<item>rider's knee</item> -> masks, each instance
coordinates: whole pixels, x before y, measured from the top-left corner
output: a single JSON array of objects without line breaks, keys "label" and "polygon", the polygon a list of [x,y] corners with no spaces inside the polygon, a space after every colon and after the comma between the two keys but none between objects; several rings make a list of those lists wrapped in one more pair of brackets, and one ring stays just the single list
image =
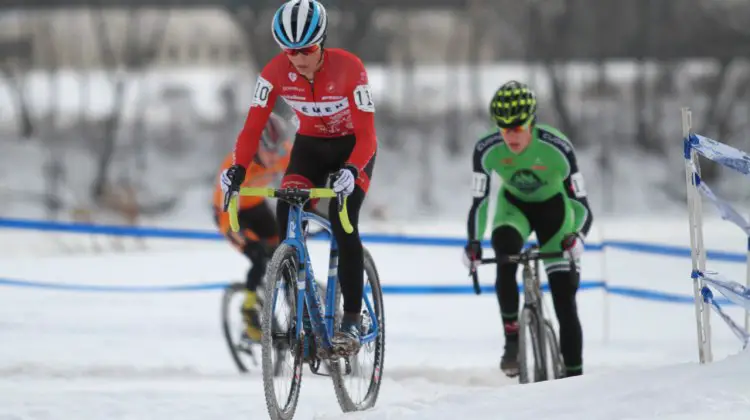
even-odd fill
[{"label": "rider's knee", "polygon": [[250,260],[254,266],[265,265],[270,256],[273,251],[269,251],[268,246],[264,241],[253,241],[247,243],[244,247],[243,252]]},{"label": "rider's knee", "polygon": [[495,250],[496,254],[515,254],[521,251],[524,240],[519,232],[514,228],[508,225],[502,225],[493,230],[491,238],[492,248]]}]

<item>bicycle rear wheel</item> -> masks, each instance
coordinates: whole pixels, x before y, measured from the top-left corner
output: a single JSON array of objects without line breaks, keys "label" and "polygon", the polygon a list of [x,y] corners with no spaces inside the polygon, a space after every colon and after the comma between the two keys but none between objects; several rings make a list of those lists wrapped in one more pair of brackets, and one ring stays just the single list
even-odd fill
[{"label": "bicycle rear wheel", "polygon": [[[256,367],[259,365],[253,349],[261,347],[255,343],[244,342],[242,338],[245,327],[245,323],[241,318],[241,311],[242,301],[246,292],[246,284],[237,282],[228,285],[225,289],[222,297],[221,312],[223,334],[233,360],[239,371],[242,374],[249,372],[250,363]],[[262,309],[264,302],[263,292],[258,295],[258,306]],[[279,362],[282,359],[277,357],[276,370],[280,369]],[[285,350],[281,347],[277,347],[277,352]],[[234,304],[236,300],[239,300],[239,305]],[[277,323],[276,318],[272,322]],[[236,314],[236,318],[232,316]]]},{"label": "bicycle rear wheel", "polygon": [[519,382],[523,384],[533,382],[539,382],[547,379],[544,357],[543,347],[541,341],[544,331],[538,317],[536,312],[530,307],[524,307],[519,317]]},{"label": "bicycle rear wheel", "polygon": [[[289,420],[293,418],[298,403],[302,377],[302,362],[303,351],[302,342],[296,338],[296,303],[297,292],[296,283],[299,271],[296,250],[288,244],[281,244],[276,250],[267,268],[265,279],[265,302],[261,319],[262,327],[262,367],[264,391],[267,409],[272,420]],[[286,306],[279,312],[279,316],[275,316],[275,308]],[[289,383],[285,385],[283,379],[288,379]]]},{"label": "bicycle rear wheel", "polygon": [[243,296],[246,289],[244,284],[240,283],[232,283],[225,288],[222,296],[221,313],[223,334],[233,360],[239,371],[242,373],[248,372],[248,357],[254,360],[252,350],[248,347],[246,348],[241,342],[242,331],[244,324],[242,321],[236,322],[230,314],[235,313],[239,315],[240,311],[236,309],[232,303],[233,299],[239,296]]},{"label": "bicycle rear wheel", "polygon": [[342,411],[346,412],[366,410],[374,406],[378,398],[383,371],[385,348],[385,325],[384,306],[381,286],[374,260],[368,250],[364,249],[365,286],[363,299],[361,336],[366,337],[373,334],[374,339],[362,345],[358,353],[346,359],[342,358],[331,361],[331,374],[337,399]]}]

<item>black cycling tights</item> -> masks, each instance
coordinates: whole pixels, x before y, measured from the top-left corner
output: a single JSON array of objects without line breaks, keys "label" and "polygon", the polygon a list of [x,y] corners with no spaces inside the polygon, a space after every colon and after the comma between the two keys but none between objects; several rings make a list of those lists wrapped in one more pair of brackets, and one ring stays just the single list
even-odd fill
[{"label": "black cycling tights", "polygon": [[[338,275],[343,298],[343,305],[345,313],[359,314],[362,307],[362,298],[364,286],[363,255],[363,248],[359,234],[358,227],[359,212],[365,197],[365,193],[358,185],[347,199],[348,216],[354,231],[348,234],[344,231],[338,215],[338,204],[336,199],[330,199],[328,212],[334,236],[337,242],[339,251],[338,266]],[[281,238],[285,238],[288,220],[289,204],[278,200],[277,209],[278,224],[282,233]]]},{"label": "black cycling tights", "polygon": [[[582,363],[582,329],[577,311],[576,294],[578,289],[580,278],[578,273],[574,273],[572,277],[570,271],[557,271],[547,274],[554,307],[558,319],[560,331],[560,348],[567,369],[572,370],[580,369]],[[504,264],[497,266],[496,291],[503,323],[517,321],[519,308],[519,295],[516,277],[517,264]],[[492,234],[492,244],[496,254],[507,254],[518,253],[522,248],[524,241],[516,229],[506,225],[494,230]]]},{"label": "black cycling tights", "polygon": [[[325,187],[328,176],[343,168],[349,158],[356,143],[356,138],[352,135],[336,138],[319,138],[301,135],[297,135],[292,149],[289,163],[282,184],[286,187]],[[339,280],[343,297],[343,306],[346,313],[357,314],[361,312],[364,275],[363,270],[363,250],[358,228],[359,215],[366,193],[358,184],[347,200],[347,209],[349,218],[354,230],[350,235],[344,232],[338,217],[337,199],[330,199],[328,215],[339,250],[338,267]],[[289,205],[278,200],[277,209],[277,217],[282,241],[285,237],[287,228]],[[375,156],[373,156],[359,175],[368,179],[372,177]]]}]

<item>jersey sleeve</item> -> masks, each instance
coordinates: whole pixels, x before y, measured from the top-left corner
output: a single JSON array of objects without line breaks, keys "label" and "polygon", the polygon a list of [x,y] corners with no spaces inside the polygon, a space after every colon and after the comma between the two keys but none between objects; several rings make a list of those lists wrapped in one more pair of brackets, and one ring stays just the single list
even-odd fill
[{"label": "jersey sleeve", "polygon": [[472,204],[468,214],[467,231],[469,240],[482,240],[486,229],[487,215],[489,202],[488,198],[490,190],[491,173],[485,165],[484,162],[485,157],[491,147],[486,146],[486,141],[480,141],[475,148],[473,154],[472,195]]},{"label": "jersey sleeve", "polygon": [[368,76],[363,64],[358,58],[354,57],[350,69],[352,76],[352,80],[348,95],[348,102],[354,106],[350,106],[352,120],[356,141],[355,145],[346,163],[357,168],[360,174],[372,159],[377,149],[377,144],[374,118],[375,108],[369,83]]},{"label": "jersey sleeve", "polygon": [[235,144],[234,153],[234,163],[242,166],[247,169],[257,152],[261,136],[278,96],[278,89],[276,89],[276,72],[277,60],[271,60],[263,69],[257,80],[250,108],[243,127],[239,134]]},{"label": "jersey sleeve", "polygon": [[589,233],[593,220],[593,214],[588,203],[587,193],[583,176],[579,170],[574,149],[570,147],[564,153],[569,165],[570,170],[568,175],[563,181],[568,197],[580,204],[574,206],[576,226],[577,231],[585,238]]}]

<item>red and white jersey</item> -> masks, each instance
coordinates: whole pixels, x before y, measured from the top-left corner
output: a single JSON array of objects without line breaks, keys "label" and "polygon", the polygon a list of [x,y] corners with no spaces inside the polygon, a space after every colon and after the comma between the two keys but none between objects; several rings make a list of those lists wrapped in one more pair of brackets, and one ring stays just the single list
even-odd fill
[{"label": "red and white jersey", "polygon": [[342,49],[323,49],[322,66],[311,81],[299,74],[284,53],[277,55],[265,66],[257,80],[252,103],[244,126],[238,137],[234,154],[235,162],[247,168],[257,151],[261,133],[278,97],[282,97],[295,111],[299,121],[298,134],[316,137],[338,137],[355,134],[356,144],[347,162],[362,171],[375,154],[377,144],[374,122],[375,109],[366,71],[362,62],[357,56]]}]

